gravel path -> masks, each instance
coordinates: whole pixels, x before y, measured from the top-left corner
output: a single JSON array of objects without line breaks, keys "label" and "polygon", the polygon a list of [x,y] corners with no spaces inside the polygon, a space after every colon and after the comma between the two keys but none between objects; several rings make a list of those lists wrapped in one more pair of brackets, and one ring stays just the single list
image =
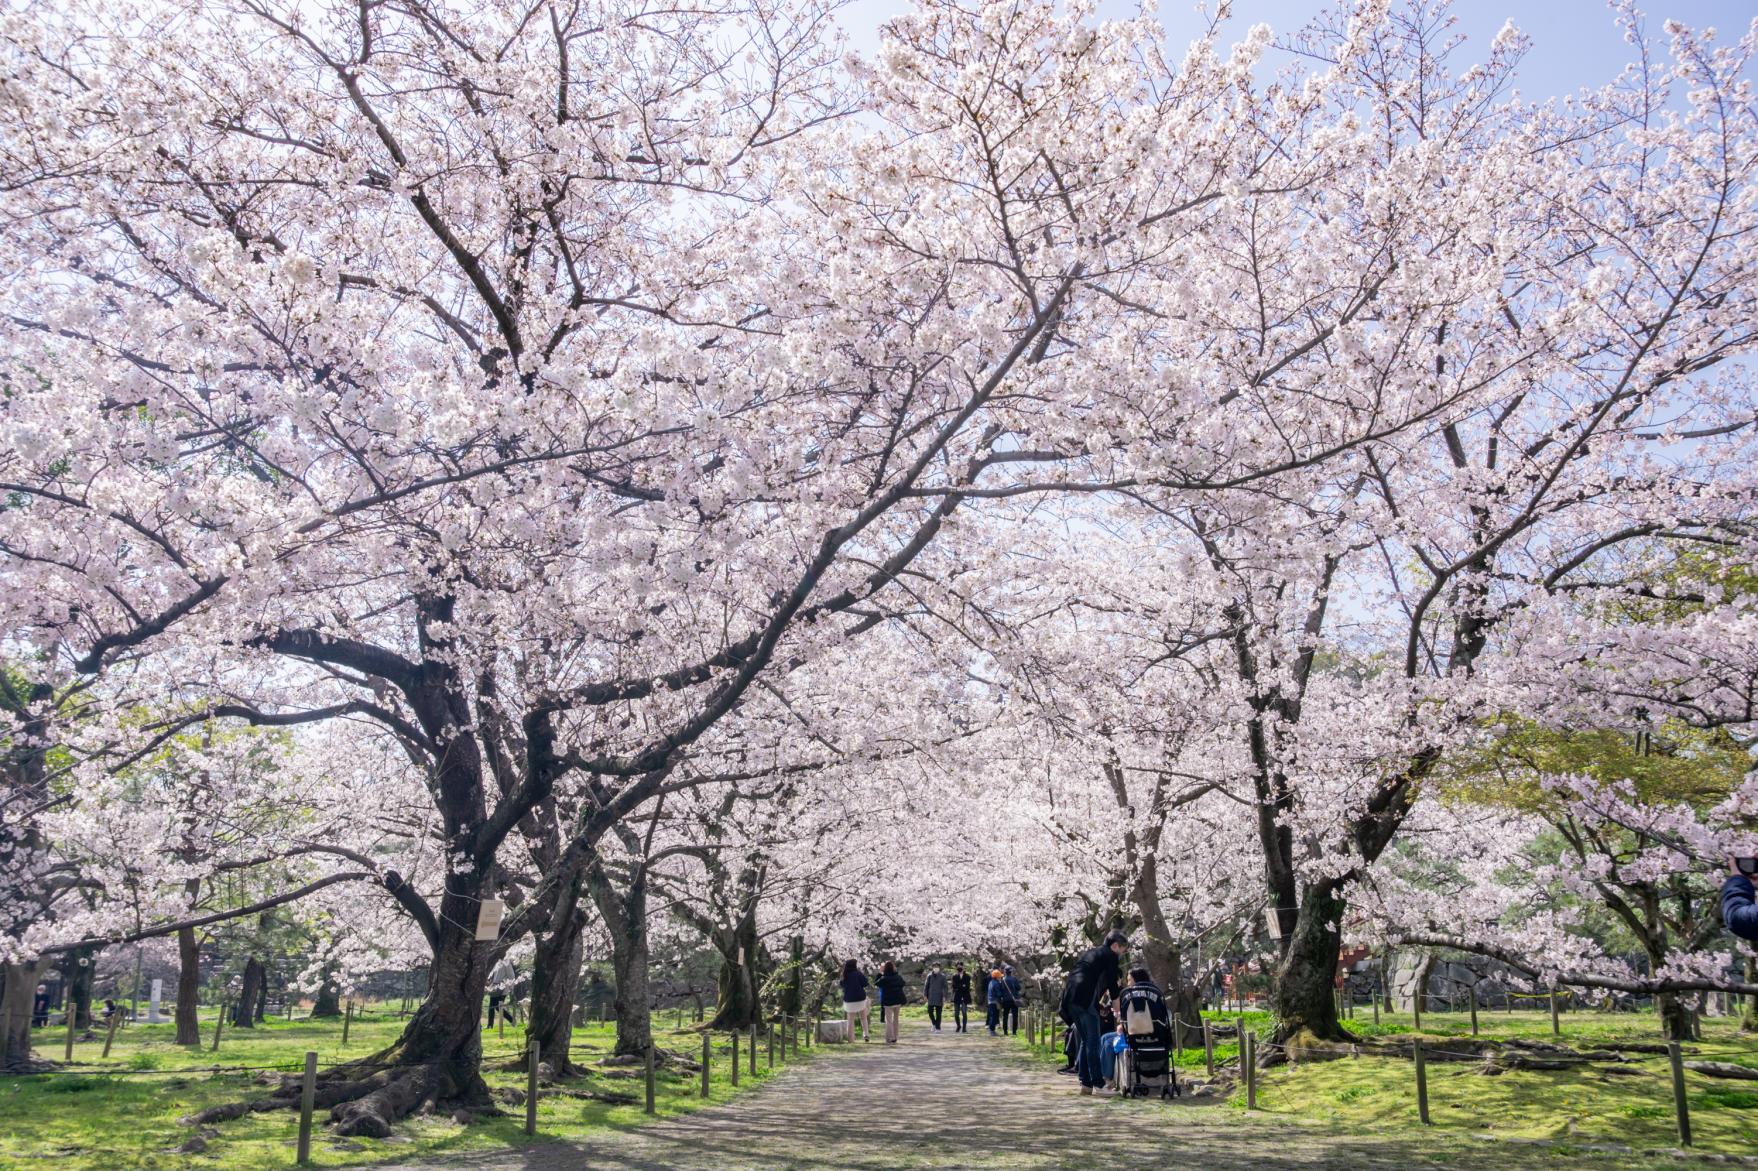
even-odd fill
[{"label": "gravel path", "polygon": [[985,1171],[1101,1171],[1105,1168],[1188,1167],[1212,1171],[1283,1168],[1317,1171],[1438,1167],[1509,1171],[1554,1171],[1558,1167],[1687,1167],[1695,1160],[1651,1160],[1616,1153],[1492,1141],[1439,1132],[1391,1137],[1342,1136],[1221,1106],[1078,1097],[1074,1080],[1026,1063],[1015,1045],[982,1032],[933,1034],[924,1023],[909,1022],[899,1045],[857,1044],[785,1070],[763,1087],[729,1103],[582,1145],[560,1144],[423,1165],[501,1171],[891,1171],[923,1168],[979,1168]]}]

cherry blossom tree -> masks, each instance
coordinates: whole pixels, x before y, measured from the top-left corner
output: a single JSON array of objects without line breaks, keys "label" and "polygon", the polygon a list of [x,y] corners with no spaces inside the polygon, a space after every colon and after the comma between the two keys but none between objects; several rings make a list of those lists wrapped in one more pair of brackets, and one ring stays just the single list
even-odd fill
[{"label": "cherry blossom tree", "polygon": [[[1150,15],[1099,23],[1088,5],[922,3],[890,24],[874,61],[844,60],[819,0],[679,10],[620,0],[571,7],[203,0],[129,10],[82,2],[0,25],[0,237],[13,277],[0,293],[0,623],[30,705],[78,690],[94,729],[78,759],[93,788],[200,725],[254,724],[346,752],[342,730],[373,729],[352,776],[376,813],[318,848],[230,854],[267,885],[211,914],[243,914],[377,888],[369,915],[399,917],[382,946],[427,960],[430,992],[395,1045],[325,1079],[339,1131],[380,1135],[423,1101],[481,1103],[479,1010],[489,968],[513,946],[533,950],[541,1042],[561,1063],[590,901],[612,937],[630,1052],[646,1047],[648,884],[660,873],[745,936],[801,919],[784,892],[816,871],[892,883],[912,948],[986,938],[1041,946],[1045,911],[1074,892],[1140,918],[1161,966],[1181,984],[1175,944],[1250,902],[1192,897],[1222,863],[1188,848],[1221,824],[1255,833],[1283,948],[1278,997],[1284,1035],[1338,1033],[1330,992],[1347,895],[1390,845],[1440,759],[1516,686],[1518,657],[1556,662],[1609,564],[1644,542],[1732,542],[1747,530],[1752,302],[1749,51],[1689,34],[1578,104],[1533,109],[1505,95],[1522,40],[1509,29],[1462,75],[1441,45],[1446,21],[1363,2],[1292,42],[1312,67],[1260,84],[1266,28],[1223,50],[1221,22],[1175,59]],[[917,798],[952,808],[983,788],[970,746],[1002,714],[1018,768],[1055,756],[1040,795],[996,810],[994,834],[1028,864],[999,876],[959,842],[913,840],[899,825]],[[1058,501],[1150,550],[1140,596],[1096,590],[1077,542],[1008,557],[1024,519]],[[840,869],[792,809],[816,790],[876,803],[882,848]],[[723,850],[665,822],[683,808],[724,810],[737,845]],[[923,687],[906,687],[910,651],[956,641]],[[496,898],[511,910],[500,939],[476,940],[478,908]],[[152,914],[193,931],[188,888]],[[964,905],[931,888],[951,877],[978,890]],[[820,925],[824,947],[853,943],[853,927]],[[210,833],[219,811],[205,806],[181,832]],[[92,939],[146,930],[93,922]]]}]

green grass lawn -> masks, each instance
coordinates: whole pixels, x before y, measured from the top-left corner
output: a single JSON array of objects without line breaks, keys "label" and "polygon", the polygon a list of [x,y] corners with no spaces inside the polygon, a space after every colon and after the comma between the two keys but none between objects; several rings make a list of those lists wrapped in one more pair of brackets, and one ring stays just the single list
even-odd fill
[{"label": "green grass lawn", "polygon": [[[0,1079],[0,1167],[72,1171],[118,1171],[123,1168],[223,1167],[230,1171],[291,1167],[294,1161],[298,1114],[292,1111],[253,1114],[218,1126],[204,1154],[178,1154],[175,1148],[197,1133],[176,1119],[209,1106],[260,1096],[267,1090],[252,1073],[200,1071],[212,1066],[299,1069],[307,1050],[317,1051],[321,1067],[369,1054],[396,1039],[403,1023],[384,1006],[375,1006],[351,1024],[349,1045],[341,1046],[342,1021],[271,1020],[252,1030],[224,1029],[218,1053],[212,1052],[213,1013],[203,1015],[203,1045],[199,1051],[175,1046],[173,1025],[137,1025],[119,1031],[109,1061],[101,1060],[101,1039],[75,1044],[74,1069],[41,1076]],[[464,1127],[444,1115],[408,1119],[390,1140],[338,1139],[322,1128],[326,1112],[318,1111],[313,1128],[313,1166],[337,1167],[578,1139],[597,1131],[630,1127],[645,1121],[639,1066],[631,1078],[616,1078],[607,1069],[568,1086],[631,1095],[636,1101],[629,1106],[540,1094],[536,1137],[524,1136],[522,1105]],[[700,1098],[699,1074],[657,1074],[656,1113],[663,1118],[726,1099],[768,1078],[766,1047],[759,1052],[757,1077],[749,1076],[747,1037],[740,1040],[740,1089],[731,1086],[729,1035],[715,1034],[709,1100]],[[522,1056],[523,1030],[511,1027],[484,1033],[485,1076],[491,1088],[525,1086],[524,1069],[498,1069]],[[573,1060],[589,1065],[610,1053],[614,1027],[593,1022],[574,1031]],[[658,1047],[696,1059],[702,1051],[699,1032],[675,1030],[676,1018],[669,1010],[654,1016]],[[61,1061],[66,1030],[52,1026],[33,1035],[38,1055]]]},{"label": "green grass lawn", "polygon": [[[1561,1152],[1570,1143],[1618,1143],[1640,1150],[1678,1146],[1668,1061],[1664,1055],[1632,1054],[1633,1061],[1616,1065],[1597,1063],[1563,1071],[1509,1071],[1491,1077],[1480,1073],[1478,1063],[1427,1063],[1431,1126],[1425,1130],[1418,1120],[1413,1062],[1367,1056],[1278,1067],[1259,1074],[1258,1111],[1270,1120],[1322,1127],[1341,1133],[1465,1139],[1474,1136],[1554,1141]],[[1687,1071],[1685,1079],[1696,1151],[1744,1155],[1758,1150],[1758,1083],[1717,1079]],[[1561,1042],[1580,1049],[1661,1040],[1657,1019],[1650,1013],[1608,1014],[1577,1012],[1561,1015]],[[1703,1042],[1683,1046],[1685,1056],[1758,1067],[1758,1036],[1739,1033],[1736,1019],[1705,1019]],[[1505,1013],[1482,1011],[1478,1017],[1481,1037],[1553,1041],[1549,1011]],[[1444,1047],[1447,1038],[1470,1037],[1469,1014],[1424,1013],[1421,1035]],[[1346,1026],[1364,1037],[1415,1033],[1410,1014],[1382,1014],[1378,1025],[1360,1011]],[[1205,1061],[1201,1048],[1189,1041],[1178,1057],[1179,1068],[1200,1074]],[[1232,1095],[1223,1114],[1245,1121],[1245,1094],[1241,1088]],[[1267,1013],[1247,1013],[1247,1027],[1267,1037],[1272,1023]],[[1238,1046],[1232,1040],[1216,1046],[1217,1064],[1234,1059]],[[1034,1059],[1060,1065],[1060,1047],[1039,1047]],[[1238,1014],[1212,1013],[1210,1020],[1231,1023]]]}]

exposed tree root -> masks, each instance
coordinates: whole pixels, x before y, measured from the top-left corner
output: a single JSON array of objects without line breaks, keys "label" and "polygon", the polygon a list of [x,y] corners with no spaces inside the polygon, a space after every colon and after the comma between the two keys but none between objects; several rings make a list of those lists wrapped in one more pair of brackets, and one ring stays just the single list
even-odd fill
[{"label": "exposed tree root", "polygon": [[[375,1068],[376,1059],[370,1058],[357,1064],[337,1067],[318,1079],[313,1105],[328,1110],[335,1135],[388,1138],[396,1121],[424,1107],[445,1108],[473,1116],[498,1113],[485,1084],[473,1073],[462,1086],[447,1062]],[[185,1124],[198,1126],[236,1119],[247,1114],[297,1108],[301,1097],[301,1078],[286,1075],[271,1093],[261,1098],[210,1107],[180,1120]]]},{"label": "exposed tree root", "polygon": [[1683,1063],[1686,1069],[1711,1077],[1742,1080],[1758,1080],[1758,1069],[1728,1063],[1708,1061],[1687,1061]]},{"label": "exposed tree root", "polygon": [[1361,1040],[1352,1034],[1340,1030],[1337,1037],[1324,1036],[1307,1027],[1300,1027],[1277,1037],[1274,1045],[1262,1046],[1256,1064],[1261,1068],[1269,1068],[1286,1062],[1320,1061],[1349,1056]]}]

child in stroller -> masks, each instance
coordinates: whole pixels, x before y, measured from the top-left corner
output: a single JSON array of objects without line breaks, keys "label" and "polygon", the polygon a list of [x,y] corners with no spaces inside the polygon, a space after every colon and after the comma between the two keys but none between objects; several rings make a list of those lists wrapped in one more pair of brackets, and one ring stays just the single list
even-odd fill
[{"label": "child in stroller", "polygon": [[1172,1030],[1162,995],[1145,968],[1135,968],[1130,973],[1131,983],[1121,994],[1118,1008],[1119,1032],[1127,1041],[1127,1048],[1118,1054],[1117,1086],[1125,1096],[1147,1096],[1150,1091],[1158,1089],[1162,1098],[1175,1098],[1180,1094],[1171,1052]]}]

